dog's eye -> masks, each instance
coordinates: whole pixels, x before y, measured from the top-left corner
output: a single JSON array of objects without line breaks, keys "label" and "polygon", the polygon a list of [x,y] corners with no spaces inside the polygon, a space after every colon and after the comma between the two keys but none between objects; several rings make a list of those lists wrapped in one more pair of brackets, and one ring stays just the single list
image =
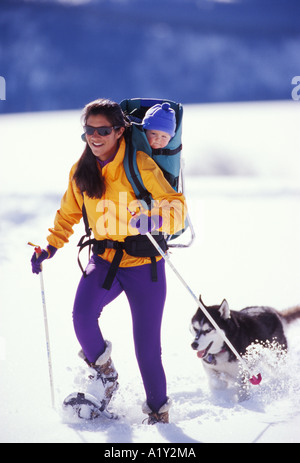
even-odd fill
[{"label": "dog's eye", "polygon": [[209,333],[214,329],[212,328],[208,328],[208,329],[203,331],[204,336],[205,335]]},{"label": "dog's eye", "polygon": [[190,328],[191,335],[192,334],[194,335],[197,334],[197,331],[191,323]]}]

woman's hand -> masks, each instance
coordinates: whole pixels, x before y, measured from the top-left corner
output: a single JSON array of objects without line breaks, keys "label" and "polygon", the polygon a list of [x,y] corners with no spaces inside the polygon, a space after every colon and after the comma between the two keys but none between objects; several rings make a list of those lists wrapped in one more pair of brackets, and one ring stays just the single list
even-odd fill
[{"label": "woman's hand", "polygon": [[148,216],[144,214],[140,214],[133,217],[130,221],[130,225],[138,230],[140,234],[144,235],[149,232],[150,233],[161,228],[162,224],[162,217],[158,215],[156,215]]},{"label": "woman's hand", "polygon": [[57,250],[58,249],[50,245],[48,245],[46,249],[41,250],[41,253],[37,254],[35,251],[31,259],[32,272],[36,274],[38,274],[42,271],[41,264],[45,259],[48,259],[53,257]]}]

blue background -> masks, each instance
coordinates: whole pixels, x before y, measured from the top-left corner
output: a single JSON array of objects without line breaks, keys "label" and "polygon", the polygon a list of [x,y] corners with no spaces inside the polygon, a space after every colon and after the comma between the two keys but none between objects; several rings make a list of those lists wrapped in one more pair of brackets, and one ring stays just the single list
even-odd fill
[{"label": "blue background", "polygon": [[107,97],[117,101],[132,97],[161,97],[188,103],[291,99],[292,78],[300,73],[300,13],[299,0],[245,0],[235,3],[220,3],[207,0],[96,0],[81,4],[52,1],[27,1],[3,0],[0,4],[0,75],[6,79],[6,101],[0,101],[0,113],[49,110],[78,109],[97,97]]}]

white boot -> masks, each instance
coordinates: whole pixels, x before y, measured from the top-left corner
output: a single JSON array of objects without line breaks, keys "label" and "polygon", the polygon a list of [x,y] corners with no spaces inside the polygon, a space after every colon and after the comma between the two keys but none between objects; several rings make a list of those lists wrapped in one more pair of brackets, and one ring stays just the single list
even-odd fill
[{"label": "white boot", "polygon": [[110,401],[112,397],[114,392],[118,389],[119,383],[117,382],[118,374],[111,359],[112,346],[110,342],[106,340],[106,348],[103,354],[100,355],[98,359],[94,363],[90,363],[82,350],[79,353],[79,357],[83,358],[88,365],[90,367],[95,371],[95,375],[91,375],[89,378],[95,383],[100,382],[102,391],[104,387],[104,399],[106,404],[105,407],[106,408]]},{"label": "white boot", "polygon": [[159,423],[169,423],[169,409],[171,408],[172,402],[170,398],[168,398],[165,404],[162,405],[158,411],[159,412],[153,412],[146,402],[143,404],[142,409],[143,413],[148,414],[148,419],[147,424],[151,425]]}]

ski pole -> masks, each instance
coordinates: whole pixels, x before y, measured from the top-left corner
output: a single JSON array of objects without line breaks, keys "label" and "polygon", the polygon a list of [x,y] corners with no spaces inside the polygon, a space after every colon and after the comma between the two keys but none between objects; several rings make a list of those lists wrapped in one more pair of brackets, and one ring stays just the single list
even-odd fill
[{"label": "ski pole", "polygon": [[[45,330],[46,344],[48,363],[49,376],[50,382],[51,398],[52,408],[55,409],[54,387],[53,378],[52,361],[51,357],[50,340],[48,324],[47,313],[45,294],[42,266],[41,264],[41,272],[39,273],[40,277],[40,283],[42,302],[43,310],[44,326]],[[42,252],[41,247],[30,242],[28,242],[28,245],[33,246],[35,250],[37,258]]]},{"label": "ski pole", "polygon": [[203,312],[208,319],[215,328],[224,341],[235,355],[241,363],[246,371],[251,375],[249,380],[252,385],[257,385],[261,382],[262,378],[260,372],[257,376],[253,375],[245,361],[240,355],[212,317],[202,303],[193,292],[189,286],[174,266],[169,257],[161,248],[149,231],[146,235],[153,245],[157,250],[170,267],[175,274],[179,279],[192,297],[198,306]]}]

